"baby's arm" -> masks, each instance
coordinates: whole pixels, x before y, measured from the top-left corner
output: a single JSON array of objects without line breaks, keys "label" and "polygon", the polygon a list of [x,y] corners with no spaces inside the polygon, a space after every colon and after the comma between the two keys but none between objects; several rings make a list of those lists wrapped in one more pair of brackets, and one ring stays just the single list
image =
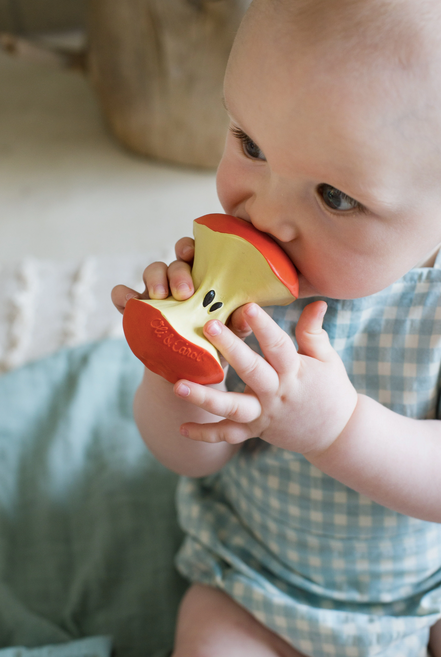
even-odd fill
[{"label": "baby's arm", "polygon": [[[258,356],[226,328],[213,320],[205,326],[205,334],[220,351],[247,385],[244,394],[218,392],[189,382],[178,382],[174,389],[186,400],[222,416],[226,420],[208,425],[186,424],[181,430],[194,440],[215,443],[222,441],[237,444],[255,435],[279,447],[304,454],[306,458],[324,472],[375,501],[396,511],[423,519],[441,522],[441,479],[439,475],[441,460],[441,422],[437,420],[414,420],[392,412],[368,397],[357,394],[350,381],[340,358],[330,344],[326,333],[322,328],[322,318],[327,305],[320,301],[305,307],[295,332],[300,349],[297,353],[291,340],[264,311],[253,303],[235,312],[243,314],[259,342],[265,358]],[[187,391],[180,392],[184,383]]]},{"label": "baby's arm", "polygon": [[[178,429],[183,422],[212,423],[221,419],[208,411],[188,405],[174,394],[172,384],[145,368],[143,379],[136,393],[134,405],[135,418],[143,439],[153,454],[168,468],[180,474],[197,477],[213,473],[222,467],[237,452],[238,446],[225,443],[213,445],[195,442],[183,436]],[[174,297],[182,300],[188,298],[194,292],[189,263],[193,257],[193,241],[188,238],[184,238],[175,245],[178,259],[168,267],[163,263],[154,263],[145,269],[144,276],[146,290],[142,295],[122,285],[116,287],[112,292],[112,299],[116,307],[123,312],[128,299],[132,297],[161,299],[169,296],[169,286]],[[224,383],[213,386],[219,390],[225,390]]]},{"label": "baby's arm", "polygon": [[354,412],[339,437],[324,451],[307,455],[310,461],[324,472],[386,507],[411,516],[435,522],[441,522],[441,480],[440,476],[441,456],[441,422],[437,420],[417,420],[403,416],[391,411],[367,396],[358,395],[358,402]]},{"label": "baby's arm", "polygon": [[[134,413],[136,422],[144,441],[154,455],[168,468],[180,474],[195,477],[203,476],[217,471],[233,456],[239,446],[223,442],[212,445],[202,442],[195,442],[179,433],[180,425],[184,422],[215,422],[221,419],[197,407],[192,407],[188,405],[173,393],[173,385],[161,377],[145,369],[143,380],[136,393],[134,405]],[[218,390],[223,389],[222,383],[215,386]]]}]

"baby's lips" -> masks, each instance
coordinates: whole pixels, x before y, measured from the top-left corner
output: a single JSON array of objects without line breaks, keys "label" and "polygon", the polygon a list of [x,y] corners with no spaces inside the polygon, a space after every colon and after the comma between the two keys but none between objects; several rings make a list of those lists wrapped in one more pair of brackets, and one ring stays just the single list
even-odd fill
[{"label": "baby's lips", "polygon": [[221,382],[224,377],[223,370],[218,361],[204,349],[181,336],[166,319],[158,309],[136,298],[131,298],[127,303],[123,317],[123,327],[126,339],[134,355],[149,369],[172,383],[184,378],[200,384],[209,384]]}]

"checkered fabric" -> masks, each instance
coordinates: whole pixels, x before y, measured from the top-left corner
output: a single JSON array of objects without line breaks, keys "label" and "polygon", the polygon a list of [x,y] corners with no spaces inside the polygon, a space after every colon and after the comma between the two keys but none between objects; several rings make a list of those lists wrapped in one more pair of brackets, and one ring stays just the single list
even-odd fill
[{"label": "checkered fabric", "polygon": [[[234,459],[218,475],[196,480],[182,478],[178,495],[179,517],[187,537],[177,557],[178,568],[187,578],[223,589],[262,622],[309,657],[361,657],[377,655],[384,657],[426,657],[429,628],[441,617],[441,525],[414,519],[386,509],[320,472],[302,456],[267,445],[257,438],[245,444]],[[400,414],[420,419],[439,417],[439,385],[441,358],[441,257],[433,268],[416,269],[385,290],[371,297],[343,301],[326,299],[328,306],[324,326],[336,351],[341,355],[355,388]],[[270,308],[273,319],[292,336],[300,313],[310,300],[301,300],[285,308]],[[233,371],[229,379],[229,389],[239,389],[242,385]]]}]

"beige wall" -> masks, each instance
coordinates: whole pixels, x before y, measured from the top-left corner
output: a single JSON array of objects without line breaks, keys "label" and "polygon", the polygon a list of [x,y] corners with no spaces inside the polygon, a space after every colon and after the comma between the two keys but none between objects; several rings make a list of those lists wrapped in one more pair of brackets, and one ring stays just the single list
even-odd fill
[{"label": "beige wall", "polygon": [[0,0],[0,31],[7,31],[25,33],[72,29],[83,26],[86,0]]}]

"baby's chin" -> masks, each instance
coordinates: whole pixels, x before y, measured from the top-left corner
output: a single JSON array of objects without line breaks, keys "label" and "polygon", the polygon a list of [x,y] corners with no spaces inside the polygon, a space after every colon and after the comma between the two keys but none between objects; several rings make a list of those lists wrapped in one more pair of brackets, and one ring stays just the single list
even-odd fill
[{"label": "baby's chin", "polygon": [[299,292],[298,299],[304,299],[312,297],[323,296],[328,296],[319,291],[298,271],[299,288]]},{"label": "baby's chin", "polygon": [[342,300],[343,299],[353,299],[373,293],[374,292],[369,291],[365,294],[354,294],[352,290],[344,289],[334,286],[332,289],[328,286],[321,287],[316,287],[311,283],[299,272],[299,294],[298,299],[305,299],[317,297]]}]

